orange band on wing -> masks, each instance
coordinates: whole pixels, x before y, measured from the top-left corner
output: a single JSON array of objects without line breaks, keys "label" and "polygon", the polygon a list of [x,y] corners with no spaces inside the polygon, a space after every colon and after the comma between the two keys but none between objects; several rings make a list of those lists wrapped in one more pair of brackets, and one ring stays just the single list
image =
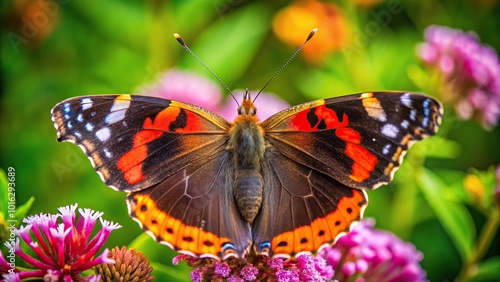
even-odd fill
[{"label": "orange band on wing", "polygon": [[367,201],[364,191],[358,190],[353,190],[353,195],[350,197],[343,197],[337,205],[337,209],[323,217],[317,218],[308,225],[301,226],[291,231],[285,232],[273,238],[271,242],[271,250],[274,255],[290,255],[294,256],[300,252],[310,252],[314,254],[324,245],[328,244],[332,244],[338,239],[338,235],[349,231],[352,222],[359,221],[362,217]]},{"label": "orange band on wing", "polygon": [[352,165],[352,172],[350,178],[357,182],[361,182],[369,178],[371,173],[375,168],[378,161],[377,157],[372,154],[364,147],[360,145],[349,143],[346,144],[345,152],[354,162]]},{"label": "orange band on wing", "polygon": [[355,130],[351,128],[343,127],[345,128],[339,128],[335,130],[335,132],[336,136],[343,140],[343,141],[356,144],[360,144],[361,142],[361,135]]},{"label": "orange band on wing", "polygon": [[[158,209],[153,199],[146,195],[136,194],[132,194],[134,199],[128,199],[135,204],[130,206],[130,212],[132,217],[140,222],[144,229],[149,230],[155,237],[157,241],[165,243],[174,250],[189,253],[195,256],[199,256],[205,254],[211,254],[215,258],[221,257],[224,243],[230,242],[230,238],[220,237],[210,232],[205,231],[198,227],[186,225],[180,220],[172,217],[162,210]],[[228,253],[232,253],[233,249],[227,249],[222,257]]]},{"label": "orange band on wing", "polygon": [[343,114],[341,121],[334,110],[327,108],[324,104],[319,106],[312,108],[304,110],[298,113],[291,118],[289,124],[289,128],[296,130],[308,132],[335,128],[344,127],[348,125],[348,118],[346,114]]},{"label": "orange band on wing", "polygon": [[[178,133],[195,132],[201,129],[200,117],[189,111],[183,111],[177,107],[167,107],[158,113],[154,119],[154,121],[149,117],[144,120],[143,126],[143,130],[139,131],[134,137],[132,149],[123,155],[117,162],[117,167],[123,172],[125,180],[130,184],[136,184],[144,179],[144,175],[142,171],[142,162],[148,157],[148,150],[146,144],[158,138],[164,133],[171,130],[172,123],[177,122],[177,127],[173,129]],[[181,112],[185,115],[179,120]]]}]

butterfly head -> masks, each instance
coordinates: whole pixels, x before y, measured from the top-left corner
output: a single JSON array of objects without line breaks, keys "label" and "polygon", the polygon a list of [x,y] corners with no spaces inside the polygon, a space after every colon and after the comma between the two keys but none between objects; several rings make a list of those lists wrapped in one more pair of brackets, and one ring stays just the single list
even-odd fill
[{"label": "butterfly head", "polygon": [[243,115],[247,115],[252,116],[252,117],[256,115],[257,110],[252,100],[251,99],[249,91],[247,89],[244,95],[243,100],[241,104],[238,108],[238,115],[242,116]]}]

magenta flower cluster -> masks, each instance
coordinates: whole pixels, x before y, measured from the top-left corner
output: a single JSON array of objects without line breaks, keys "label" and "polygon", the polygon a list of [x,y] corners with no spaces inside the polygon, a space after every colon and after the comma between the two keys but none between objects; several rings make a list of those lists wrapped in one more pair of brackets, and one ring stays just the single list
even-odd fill
[{"label": "magenta flower cluster", "polygon": [[262,255],[241,259],[233,258],[222,262],[209,260],[205,261],[195,259],[186,255],[178,255],[172,263],[177,264],[184,259],[189,265],[196,266],[191,273],[191,281],[203,281],[208,280],[238,282],[260,280],[286,282],[311,281],[331,281],[346,282],[350,281],[363,282],[415,282],[426,281],[426,274],[419,264],[423,257],[421,253],[410,243],[404,242],[392,233],[374,229],[374,220],[366,219],[354,227],[352,231],[338,240],[335,245],[323,249],[318,256],[302,255],[294,260],[284,260],[280,258],[270,258]]},{"label": "magenta flower cluster", "polygon": [[425,31],[425,42],[419,45],[418,52],[421,59],[428,65],[438,70],[442,78],[443,88],[442,94],[444,100],[454,104],[457,114],[463,119],[469,119],[474,116],[478,117],[485,128],[489,129],[499,123],[500,115],[500,62],[498,56],[493,48],[481,44],[477,36],[472,33],[465,33],[460,30],[436,25],[428,27]]},{"label": "magenta flower cluster", "polygon": [[[237,114],[237,104],[233,99],[228,99],[223,103],[223,96],[218,85],[193,73],[185,72],[173,69],[161,75],[156,83],[144,87],[140,90],[141,94],[185,102],[199,106],[214,112],[218,114],[229,121],[233,121]],[[261,121],[280,111],[289,107],[287,103],[273,95],[261,93],[254,103],[258,109],[257,115]],[[244,92],[238,90],[233,93],[240,104]],[[257,94],[252,92],[251,98]]]},{"label": "magenta flower cluster", "polygon": [[[0,269],[3,275],[4,281],[17,281],[36,278],[46,281],[100,281],[99,275],[94,275],[83,277],[82,272],[101,264],[114,264],[114,260],[108,258],[108,249],[104,250],[101,255],[96,256],[112,231],[122,226],[102,219],[103,213],[87,209],[79,209],[79,218],[75,214],[77,204],[71,206],[61,207],[58,214],[41,214],[28,217],[23,220],[25,224],[16,231],[18,238],[14,243],[7,242],[6,246],[20,259],[35,269],[25,269],[13,268],[1,257],[0,262]],[[34,256],[29,255],[21,249],[21,240],[31,249]],[[102,228],[92,237],[92,232],[99,218]]]},{"label": "magenta flower cluster", "polygon": [[426,281],[426,274],[419,264],[423,256],[412,244],[403,242],[402,240],[393,234],[385,231],[373,229],[374,224],[374,220],[369,219],[365,219],[356,225],[352,231],[339,239],[333,247],[327,247],[320,254],[334,270],[334,279],[338,281],[377,282],[392,281],[390,282],[402,281],[408,282],[417,281]]},{"label": "magenta flower cluster", "polygon": [[226,281],[230,282],[261,281],[277,281],[284,282],[288,281],[292,282],[305,281],[327,281],[331,279],[333,275],[333,271],[332,267],[327,265],[325,259],[320,256],[314,257],[310,255],[305,255],[299,256],[295,261],[286,261],[281,258],[272,258],[262,255],[251,255],[245,259],[231,258],[223,262],[211,260],[198,260],[186,255],[179,255],[173,259],[173,264],[176,265],[181,261],[186,261],[189,265],[198,266],[192,270],[190,277],[193,282],[210,281]]}]

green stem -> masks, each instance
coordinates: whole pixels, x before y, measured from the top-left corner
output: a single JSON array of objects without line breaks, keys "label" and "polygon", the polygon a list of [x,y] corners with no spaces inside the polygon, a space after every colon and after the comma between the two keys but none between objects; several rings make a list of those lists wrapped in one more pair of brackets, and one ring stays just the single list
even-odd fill
[{"label": "green stem", "polygon": [[[402,185],[397,185],[399,189],[395,189],[395,196],[393,201],[392,208],[391,230],[397,234],[403,239],[408,240],[411,234],[414,224],[415,199],[417,198],[417,188],[415,184],[414,179],[410,178],[400,183]],[[404,218],[401,214],[405,214]]]},{"label": "green stem", "polygon": [[474,274],[477,269],[477,264],[481,261],[489,247],[494,237],[500,223],[500,211],[498,207],[496,207],[489,216],[485,226],[482,231],[480,235],[474,255],[469,259],[465,262],[461,272],[458,276],[457,281],[460,282],[464,282],[468,280]]}]

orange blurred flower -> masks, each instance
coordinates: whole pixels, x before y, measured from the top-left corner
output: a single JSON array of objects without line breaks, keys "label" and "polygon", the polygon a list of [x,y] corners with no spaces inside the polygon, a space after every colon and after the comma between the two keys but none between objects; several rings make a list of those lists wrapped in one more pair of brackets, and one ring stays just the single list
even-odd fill
[{"label": "orange blurred flower", "polygon": [[17,52],[20,46],[24,45],[28,47],[36,47],[52,34],[59,21],[60,13],[60,2],[66,2],[68,1],[43,0],[14,0],[10,9],[9,14],[6,21],[10,32],[6,35],[15,52]]},{"label": "orange blurred flower", "polygon": [[318,28],[318,32],[315,36],[314,39],[307,43],[303,50],[304,56],[309,60],[316,63],[320,62],[331,52],[340,50],[347,41],[350,33],[348,23],[343,14],[342,10],[334,4],[311,0],[307,0],[301,1],[299,0],[278,12],[274,19],[273,28],[276,35],[282,40],[288,44],[298,46],[303,43],[306,35],[314,28]]}]

